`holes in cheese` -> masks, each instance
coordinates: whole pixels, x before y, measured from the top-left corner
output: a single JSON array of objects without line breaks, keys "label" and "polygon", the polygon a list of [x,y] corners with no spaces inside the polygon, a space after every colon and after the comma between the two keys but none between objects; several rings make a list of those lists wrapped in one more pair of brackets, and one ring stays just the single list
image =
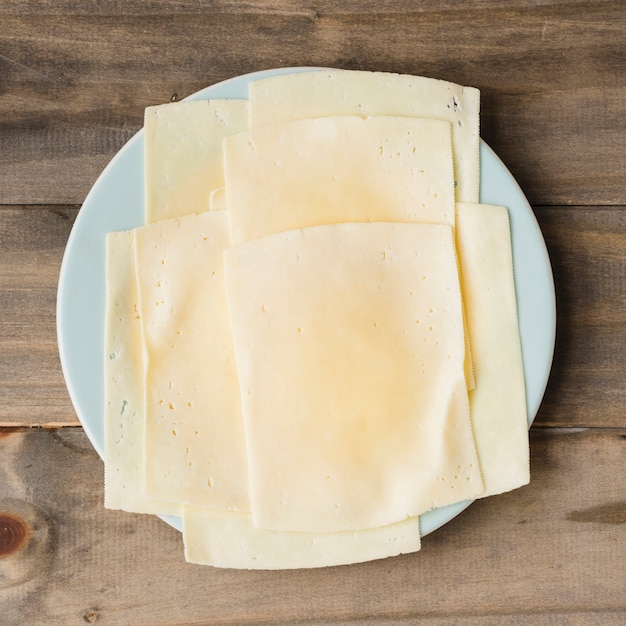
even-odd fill
[{"label": "holes in cheese", "polygon": [[145,215],[147,223],[180,216],[208,211],[210,191],[224,185],[222,141],[224,137],[243,131],[248,128],[248,102],[244,100],[207,100],[172,103],[150,107],[145,110]]},{"label": "holes in cheese", "polygon": [[326,532],[368,528],[391,524],[439,506],[473,497],[483,489],[472,436],[464,371],[464,339],[459,282],[451,226],[442,225],[375,223],[329,225],[277,233],[227,249],[224,253],[228,295],[247,440],[253,522],[258,527],[291,531]]},{"label": "holes in cheese", "polygon": [[247,466],[238,384],[225,292],[222,253],[229,246],[228,217],[224,210],[157,222],[135,229],[137,273],[146,355],[146,465],[145,490],[148,495],[171,500],[239,510],[249,510]]},{"label": "holes in cheese", "polygon": [[513,272],[510,230],[507,208],[485,205],[459,204],[457,208],[457,239],[460,255],[461,278],[464,288],[468,326],[473,352],[476,386],[470,395],[472,421],[485,487],[481,497],[497,494],[529,483],[529,446],[525,388]]},{"label": "holes in cheese", "polygon": [[373,221],[454,223],[454,190],[450,123],[444,121],[381,116],[366,118],[345,116],[296,121],[252,130],[225,139],[224,150],[227,202],[230,213],[233,244],[271,233],[302,227],[343,222],[366,222]]},{"label": "holes in cheese", "polygon": [[389,73],[335,69],[275,76],[250,83],[249,90],[251,128],[293,120],[338,115],[361,115],[410,116],[445,120],[451,123],[456,181],[456,200],[463,202],[477,203],[479,199],[479,127],[480,93],[477,89],[431,78]]}]

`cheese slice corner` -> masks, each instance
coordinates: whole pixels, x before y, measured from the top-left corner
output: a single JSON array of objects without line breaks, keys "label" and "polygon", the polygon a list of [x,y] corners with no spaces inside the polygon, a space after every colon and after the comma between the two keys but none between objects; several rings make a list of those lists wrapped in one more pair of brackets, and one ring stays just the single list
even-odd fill
[{"label": "cheese slice corner", "polygon": [[248,128],[248,100],[227,100],[206,100],[178,102],[148,107],[145,112],[145,145],[144,156],[145,206],[145,221],[149,223],[186,215],[201,213],[209,210],[211,190],[224,185],[222,141],[226,137]]}]

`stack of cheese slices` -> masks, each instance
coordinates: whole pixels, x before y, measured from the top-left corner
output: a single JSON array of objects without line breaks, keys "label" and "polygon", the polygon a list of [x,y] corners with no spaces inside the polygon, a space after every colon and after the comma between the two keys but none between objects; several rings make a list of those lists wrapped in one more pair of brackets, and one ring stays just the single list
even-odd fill
[{"label": "stack of cheese slices", "polygon": [[269,569],[315,567],[364,561],[420,550],[419,515],[434,508],[518,488],[529,480],[527,417],[507,208],[479,204],[479,91],[435,79],[393,74],[331,70],[280,75],[250,83],[248,100],[191,101],[147,108],[145,119],[145,226],[107,236],[105,506],[116,509],[182,517],[185,555],[189,561],[221,567]]}]

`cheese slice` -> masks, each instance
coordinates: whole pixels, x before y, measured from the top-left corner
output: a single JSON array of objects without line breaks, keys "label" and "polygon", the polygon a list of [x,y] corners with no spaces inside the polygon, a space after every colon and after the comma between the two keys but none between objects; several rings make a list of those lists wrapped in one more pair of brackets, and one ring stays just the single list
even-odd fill
[{"label": "cheese slice", "polygon": [[362,562],[419,551],[420,547],[419,518],[412,518],[387,526],[363,530],[328,533],[285,532],[255,528],[250,514],[210,510],[206,508],[185,505],[183,515],[183,536],[186,560],[193,563],[226,568],[275,570],[332,566]]},{"label": "cheese slice", "polygon": [[249,510],[247,467],[243,423],[240,406],[238,382],[227,307],[223,268],[223,251],[229,244],[228,217],[224,210],[168,220],[140,227],[135,232],[138,283],[146,353],[146,463],[145,492],[153,497],[226,509]]},{"label": "cheese slice", "polygon": [[[454,201],[450,124],[445,122],[397,117],[374,117],[366,119],[345,116],[292,122],[240,134],[225,141],[227,200],[222,198],[218,189],[212,207],[229,207],[233,242],[243,242],[254,238],[295,228],[344,222],[367,222],[374,221],[454,223]],[[468,390],[474,386],[470,346],[466,343],[466,377]]]},{"label": "cheese slice", "polygon": [[228,249],[224,252],[228,295],[246,431],[250,472],[250,492],[254,526],[288,531],[329,532],[369,528],[395,523],[430,509],[476,496],[483,489],[472,434],[463,366],[464,340],[460,293],[452,228],[444,225],[376,223],[326,225],[274,234]]},{"label": "cheese slice", "polygon": [[139,313],[134,254],[134,240],[132,231],[108,233],[106,241],[105,387],[104,436],[105,507],[140,513],[151,513],[169,515],[182,515],[182,506],[178,503],[166,502],[147,497],[143,490],[144,468],[144,436],[145,416],[143,375],[144,367],[141,322]]},{"label": "cheese slice", "polygon": [[363,222],[374,221],[454,223],[454,199],[451,131],[450,122],[412,118],[340,116],[290,122],[252,130],[224,140],[225,173],[227,202],[231,218],[231,231],[234,244],[268,234],[301,227],[343,222]]},{"label": "cheese slice", "polygon": [[463,285],[476,382],[475,389],[469,393],[474,433],[485,487],[481,497],[497,494],[529,483],[529,443],[525,388],[514,281],[509,220],[507,209],[499,206],[460,204],[457,209],[457,238],[461,262],[461,278]]},{"label": "cheese slice", "polygon": [[211,190],[224,185],[222,142],[224,137],[243,131],[248,127],[248,101],[230,100],[188,101],[148,107],[145,111],[145,213],[146,223],[209,210],[209,198]]},{"label": "cheese slice", "polygon": [[281,75],[250,82],[249,91],[251,129],[291,120],[336,115],[363,115],[412,116],[447,120],[452,126],[457,201],[465,202],[479,202],[479,129],[480,93],[478,89],[431,78],[389,73],[331,69],[327,70]]}]

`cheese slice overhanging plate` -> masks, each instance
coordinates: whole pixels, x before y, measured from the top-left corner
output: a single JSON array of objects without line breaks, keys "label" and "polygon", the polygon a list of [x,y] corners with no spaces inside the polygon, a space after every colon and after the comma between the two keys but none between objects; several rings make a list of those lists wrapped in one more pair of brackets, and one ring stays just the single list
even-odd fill
[{"label": "cheese slice overhanging plate", "polygon": [[479,129],[480,93],[478,89],[431,78],[391,73],[330,69],[318,71],[280,75],[251,82],[249,86],[250,114],[251,128],[292,120],[336,115],[385,116],[410,116],[445,120],[451,123],[454,154],[457,201],[475,203],[479,201]]},{"label": "cheese slice overhanging plate", "polygon": [[224,253],[228,295],[246,431],[253,523],[262,528],[296,531],[331,532],[389,525],[433,508],[477,496],[483,488],[472,435],[464,370],[464,336],[455,248],[450,225],[375,223],[329,225],[277,233],[227,249]]},{"label": "cheese slice overhanging plate", "polygon": [[185,548],[185,558],[189,562],[227,568],[260,569],[288,569],[321,567],[363,562],[418,551],[420,547],[420,534],[419,519],[415,517],[392,525],[362,530],[326,533],[288,532],[262,529],[253,526],[251,514],[218,511],[200,507],[185,505],[183,515],[183,537]]}]

